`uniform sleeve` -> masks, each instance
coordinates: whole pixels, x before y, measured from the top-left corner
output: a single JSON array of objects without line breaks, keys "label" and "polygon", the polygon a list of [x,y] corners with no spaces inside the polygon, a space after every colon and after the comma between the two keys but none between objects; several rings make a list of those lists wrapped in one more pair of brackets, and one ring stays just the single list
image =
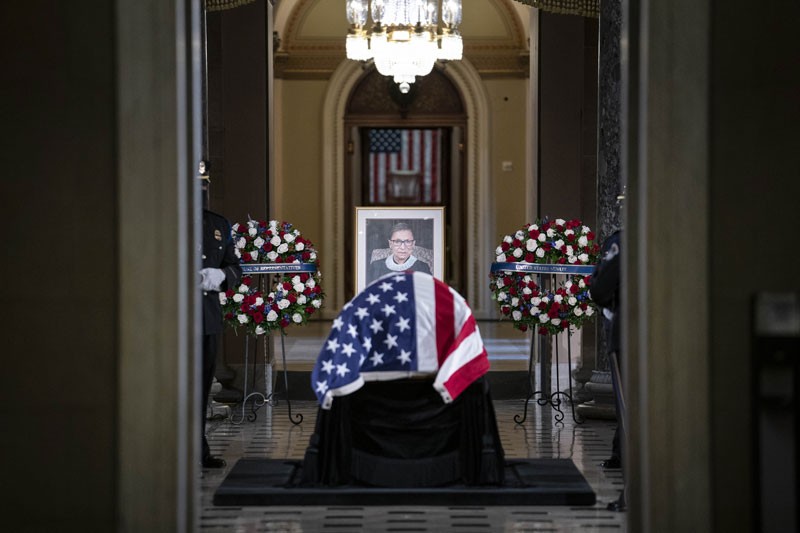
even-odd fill
[{"label": "uniform sleeve", "polygon": [[221,268],[225,274],[225,282],[223,283],[222,290],[226,290],[237,285],[241,279],[242,275],[242,271],[239,260],[235,253],[233,240],[231,236],[231,229],[230,224],[226,222],[226,230],[224,234],[226,235],[224,256]]},{"label": "uniform sleeve", "polygon": [[[599,305],[606,308],[613,309],[617,298],[620,285],[620,263],[619,240],[615,238],[606,246],[604,246],[603,257],[593,273],[590,288],[591,298]],[[607,250],[616,246],[616,252],[608,258]]]}]

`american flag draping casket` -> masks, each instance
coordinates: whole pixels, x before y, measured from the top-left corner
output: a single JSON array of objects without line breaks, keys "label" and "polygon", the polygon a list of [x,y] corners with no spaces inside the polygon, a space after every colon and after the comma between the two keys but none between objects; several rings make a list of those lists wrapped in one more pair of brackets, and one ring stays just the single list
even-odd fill
[{"label": "american flag draping casket", "polygon": [[336,319],[318,357],[311,376],[312,387],[322,408],[330,410],[334,397],[346,395],[358,390],[366,381],[401,379],[414,376],[435,375],[434,386],[445,403],[450,403],[474,381],[488,372],[490,363],[474,318],[464,298],[443,282],[426,273],[404,272],[385,276],[375,281],[344,306]]}]

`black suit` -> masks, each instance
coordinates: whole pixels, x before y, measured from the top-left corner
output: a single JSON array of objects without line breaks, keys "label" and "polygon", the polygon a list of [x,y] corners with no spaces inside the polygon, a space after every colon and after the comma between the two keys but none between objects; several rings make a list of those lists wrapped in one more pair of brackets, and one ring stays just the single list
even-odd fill
[{"label": "black suit", "polygon": [[[604,315],[603,320],[605,326],[607,345],[607,350],[612,367],[612,376],[618,399],[622,397],[621,392],[621,383],[617,383],[618,372],[614,372],[613,365],[620,373],[622,368],[619,364],[621,344],[619,307],[621,276],[621,236],[619,230],[608,237],[604,242],[600,250],[601,259],[592,277],[590,291],[592,299],[603,308],[611,313],[610,319]],[[620,426],[618,425],[614,435],[611,459],[621,462],[622,458]],[[619,412],[619,406],[617,416],[621,423],[624,413]]]},{"label": "black suit", "polygon": [[[226,290],[235,286],[241,280],[242,270],[234,251],[234,245],[231,235],[231,225],[225,217],[204,208],[203,215],[203,245],[202,268],[219,268],[225,273],[225,279],[220,290]],[[219,300],[219,292],[203,290],[203,334],[202,401],[203,406],[201,427],[202,439],[202,457],[210,456],[210,452],[205,433],[205,424],[208,399],[214,376],[219,335],[223,328],[221,306]]]}]

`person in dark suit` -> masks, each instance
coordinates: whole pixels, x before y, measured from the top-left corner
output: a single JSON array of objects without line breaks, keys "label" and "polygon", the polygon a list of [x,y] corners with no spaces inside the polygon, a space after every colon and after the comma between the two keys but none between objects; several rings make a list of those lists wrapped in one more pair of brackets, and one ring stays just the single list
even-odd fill
[{"label": "person in dark suit", "polygon": [[[616,395],[618,425],[615,431],[612,443],[612,455],[600,464],[605,469],[622,469],[622,450],[621,441],[624,437],[624,422],[623,401],[620,360],[621,353],[620,314],[621,262],[621,232],[618,230],[607,237],[602,246],[600,253],[601,259],[592,276],[590,291],[591,298],[602,308],[603,319],[606,334],[608,358],[611,364],[612,380]],[[624,510],[625,506],[624,490],[618,499],[607,506],[611,510]]]},{"label": "person in dark suit", "polygon": [[218,293],[234,286],[241,280],[242,270],[234,250],[234,245],[231,235],[231,226],[227,219],[221,215],[208,210],[208,193],[209,179],[202,175],[203,181],[204,201],[202,234],[203,238],[202,253],[202,267],[200,271],[203,311],[202,388],[201,392],[203,408],[201,412],[202,464],[203,468],[220,468],[225,466],[225,461],[219,457],[212,456],[206,436],[206,414],[208,406],[208,399],[215,372],[218,344],[223,327],[221,306]]},{"label": "person in dark suit", "polygon": [[415,240],[411,227],[407,223],[399,222],[392,227],[388,242],[391,253],[387,258],[373,261],[369,265],[366,280],[369,283],[389,273],[409,271],[418,271],[431,274],[428,264],[413,255]]}]

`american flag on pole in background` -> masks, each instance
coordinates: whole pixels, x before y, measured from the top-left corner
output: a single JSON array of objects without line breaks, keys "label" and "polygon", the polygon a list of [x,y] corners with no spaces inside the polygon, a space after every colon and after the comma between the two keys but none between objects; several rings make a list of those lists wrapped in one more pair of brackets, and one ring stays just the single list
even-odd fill
[{"label": "american flag on pole in background", "polygon": [[398,379],[418,375],[435,375],[434,387],[441,395],[445,403],[449,403],[473,382],[489,371],[489,360],[475,320],[467,303],[459,294],[443,282],[426,273],[418,272],[405,272],[383,276],[375,281],[342,308],[319,355],[311,376],[312,386],[322,409],[330,409],[334,397],[347,395],[361,388],[365,381]]},{"label": "american flag on pole in background", "polygon": [[422,203],[441,203],[442,128],[435,129],[369,129],[369,201],[374,204],[386,203],[387,178],[393,171],[414,171],[422,175]]}]

